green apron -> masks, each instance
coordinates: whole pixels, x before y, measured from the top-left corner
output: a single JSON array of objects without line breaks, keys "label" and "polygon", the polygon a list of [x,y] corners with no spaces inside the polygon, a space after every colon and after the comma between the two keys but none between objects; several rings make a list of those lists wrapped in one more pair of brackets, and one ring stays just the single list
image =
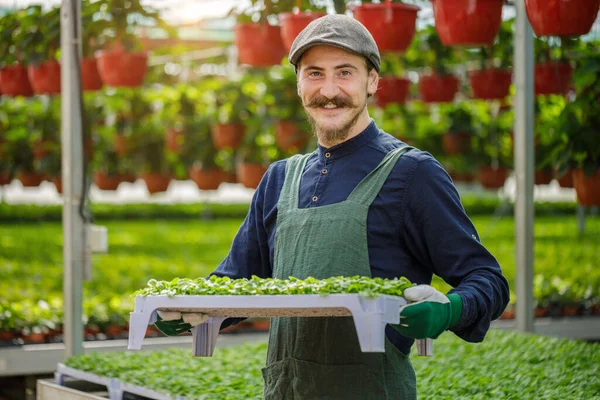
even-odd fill
[{"label": "green apron", "polygon": [[[264,399],[345,399],[400,399],[405,400],[416,399],[416,378],[410,359],[386,340],[386,353],[362,353],[352,317],[313,317],[309,318],[272,318],[266,367],[262,370],[265,383]],[[293,276],[302,279],[311,276],[320,279],[336,276],[371,276],[367,242],[367,214],[370,207],[397,161],[409,147],[405,146],[394,150],[387,154],[380,164],[359,183],[346,200],[339,203],[301,210],[298,206],[300,182],[309,155],[296,155],[287,161],[285,181],[279,198],[273,273],[273,277],[283,279]]]}]

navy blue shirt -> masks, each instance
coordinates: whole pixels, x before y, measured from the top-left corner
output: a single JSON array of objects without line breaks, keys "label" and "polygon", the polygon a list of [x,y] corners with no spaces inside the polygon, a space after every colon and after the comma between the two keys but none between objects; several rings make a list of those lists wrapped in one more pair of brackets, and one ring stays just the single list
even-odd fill
[{"label": "navy blue shirt", "polygon": [[[463,208],[458,194],[449,176],[443,168],[429,153],[414,149],[402,155],[369,210],[367,220],[367,240],[372,276],[386,278],[405,277],[417,284],[430,284],[434,273],[444,279],[463,300],[463,313],[458,325],[452,329],[459,337],[471,342],[482,341],[492,320],[499,317],[509,301],[509,289],[498,262],[480,242],[478,234]],[[368,127],[356,137],[330,148],[319,147],[308,160],[301,181],[299,199],[301,208],[317,207],[344,201],[361,180],[379,164],[387,153],[404,143],[377,128],[373,120]],[[213,274],[232,278],[271,277],[274,255],[278,199],[284,182],[286,159],[272,164],[254,194],[249,212],[234,239],[230,252]],[[413,342],[388,326],[385,331],[388,338],[398,349],[407,354]]]}]

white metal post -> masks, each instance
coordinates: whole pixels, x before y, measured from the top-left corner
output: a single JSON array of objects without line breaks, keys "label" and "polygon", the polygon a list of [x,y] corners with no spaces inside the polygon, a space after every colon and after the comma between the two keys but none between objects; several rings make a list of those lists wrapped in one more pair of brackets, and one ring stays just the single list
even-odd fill
[{"label": "white metal post", "polygon": [[533,255],[534,237],[534,205],[533,200],[534,156],[534,49],[533,32],[528,20],[526,13],[524,1],[519,0],[515,2],[516,13],[514,45],[514,78],[516,89],[514,108],[515,112],[514,135],[515,139],[514,145],[516,187],[515,221],[516,247],[516,294],[517,298],[516,317],[516,327],[518,331],[533,332],[533,279],[534,259]]},{"label": "white metal post", "polygon": [[577,219],[578,231],[579,235],[583,235],[585,231],[585,207],[578,203],[577,206]]},{"label": "white metal post", "polygon": [[79,43],[79,25],[81,0],[62,0],[61,7],[61,122],[63,201],[63,248],[64,270],[63,278],[64,310],[64,330],[65,358],[83,352],[82,301],[82,285],[86,246],[86,232],[83,218],[79,211],[80,203],[84,200],[82,196],[84,183],[83,168],[83,144],[81,119],[82,113],[80,98],[81,92],[79,74],[79,54],[74,45]]}]

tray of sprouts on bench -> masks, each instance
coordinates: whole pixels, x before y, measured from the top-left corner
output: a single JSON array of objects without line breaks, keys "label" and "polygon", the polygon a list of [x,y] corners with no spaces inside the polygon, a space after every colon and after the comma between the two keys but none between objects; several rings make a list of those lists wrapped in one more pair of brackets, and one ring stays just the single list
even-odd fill
[{"label": "tray of sprouts on bench", "polygon": [[[209,321],[192,328],[194,356],[212,356],[221,324],[226,318],[273,317],[352,317],[355,325],[360,347],[363,352],[385,352],[385,325],[398,324],[400,307],[406,304],[406,300],[402,297],[404,290],[414,285],[405,278],[390,279],[363,277],[334,277],[323,279],[310,278],[304,279],[290,278],[285,280],[272,278],[231,279],[227,277],[212,276],[208,279],[203,278],[195,279],[179,278],[169,281],[149,280],[147,287],[135,292],[135,309],[130,315],[128,350],[141,350],[147,326],[156,323],[157,310],[202,313],[210,316]],[[431,340],[417,340],[417,350],[420,355],[431,355]]]}]

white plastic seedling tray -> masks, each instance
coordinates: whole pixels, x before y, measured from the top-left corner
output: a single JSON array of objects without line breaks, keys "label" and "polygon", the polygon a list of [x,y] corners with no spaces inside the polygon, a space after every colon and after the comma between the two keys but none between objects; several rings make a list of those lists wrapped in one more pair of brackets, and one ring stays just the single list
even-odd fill
[{"label": "white plastic seedling tray", "polygon": [[407,303],[404,298],[398,296],[382,295],[376,298],[366,298],[356,294],[332,294],[327,296],[317,295],[263,295],[249,296],[245,295],[183,296],[137,296],[135,302],[135,311],[130,313],[128,350],[141,350],[147,326],[156,323],[156,310],[205,313],[211,317],[209,321],[192,329],[193,341],[193,355],[198,356],[212,356],[222,321],[230,317],[331,317],[352,316],[354,321],[360,346],[363,352],[385,352],[385,327],[387,323],[399,324],[399,308]]},{"label": "white plastic seedling tray", "polygon": [[179,396],[170,396],[139,386],[130,384],[123,382],[117,378],[110,378],[94,374],[68,367],[60,362],[54,375],[55,383],[61,386],[65,386],[66,378],[73,378],[82,381],[93,383],[99,385],[105,386],[108,394],[108,399],[113,400],[122,400],[126,397],[125,394],[129,393],[153,400],[185,400],[185,397]]}]

